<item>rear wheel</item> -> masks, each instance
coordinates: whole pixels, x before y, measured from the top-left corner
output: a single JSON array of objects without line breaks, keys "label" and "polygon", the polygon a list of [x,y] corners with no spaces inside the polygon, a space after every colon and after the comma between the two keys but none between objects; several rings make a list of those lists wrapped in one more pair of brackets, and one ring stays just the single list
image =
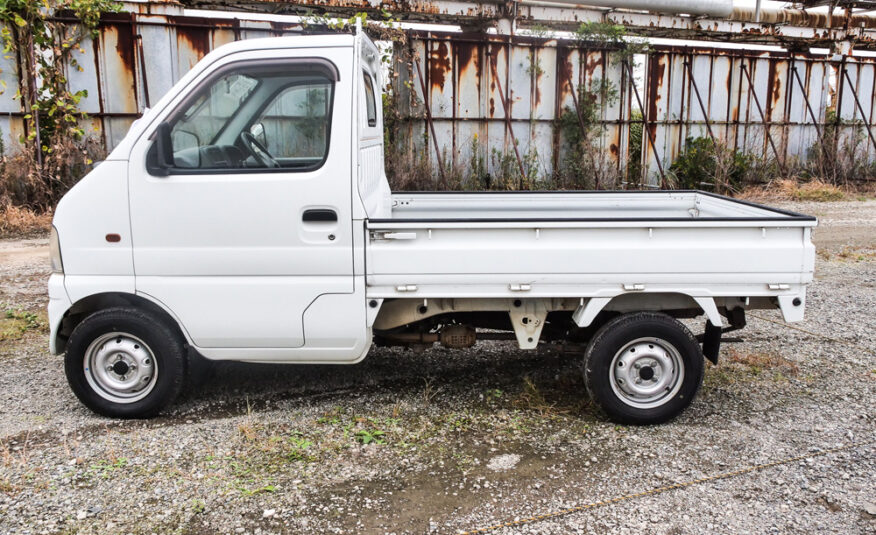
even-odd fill
[{"label": "rear wheel", "polygon": [[65,357],[65,371],[71,388],[81,402],[95,412],[106,416],[124,418],[141,418],[153,416],[177,397],[183,385],[186,367],[186,354],[184,341],[170,325],[140,310],[131,308],[113,308],[97,312],[84,319],[74,330],[69,340]]},{"label": "rear wheel", "polygon": [[585,385],[592,399],[615,421],[627,424],[655,424],[664,422],[676,416],[690,404],[702,382],[704,370],[703,353],[693,334],[682,324],[670,316],[661,313],[642,312],[622,315],[612,320],[597,331],[585,352],[584,363]]}]

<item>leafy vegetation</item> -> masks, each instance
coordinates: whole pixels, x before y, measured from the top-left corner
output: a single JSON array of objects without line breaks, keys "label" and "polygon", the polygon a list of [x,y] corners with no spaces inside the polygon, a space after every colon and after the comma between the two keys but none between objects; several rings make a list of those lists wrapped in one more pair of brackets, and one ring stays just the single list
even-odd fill
[{"label": "leafy vegetation", "polygon": [[354,434],[357,441],[364,445],[367,445],[372,443],[379,444],[384,444],[385,442],[383,438],[385,432],[378,429],[361,429]]},{"label": "leafy vegetation", "polygon": [[46,328],[46,323],[42,317],[35,313],[18,309],[3,307],[4,311],[2,319],[0,319],[0,341],[15,340],[22,338],[28,331],[38,331]]},{"label": "leafy vegetation", "polygon": [[[84,70],[77,60],[76,53],[84,53],[81,43],[86,37],[97,38],[101,13],[121,11],[121,4],[113,0],[7,0],[0,3],[0,17],[4,55],[20,57],[20,78],[25,81],[12,97],[21,101],[24,109],[25,132],[19,140],[23,148],[21,153],[8,157],[0,144],[0,209],[12,204],[45,211],[77,180],[82,176],[102,149],[95,140],[87,139],[83,125],[88,116],[77,107],[88,94],[86,90],[71,91],[67,77],[68,69]],[[73,14],[79,22],[72,24],[58,14]]]},{"label": "leafy vegetation", "polygon": [[670,166],[669,171],[673,176],[677,187],[684,189],[708,189],[720,193],[730,193],[738,191],[743,181],[750,176],[754,167],[753,157],[731,149],[709,137],[687,138],[683,151]]},{"label": "leafy vegetation", "polygon": [[552,179],[559,189],[601,189],[618,187],[620,180],[620,170],[603,145],[603,117],[605,109],[617,102],[619,93],[617,87],[606,78],[599,78],[592,81],[589,87],[579,84],[575,100],[576,104],[575,109],[567,107],[556,123],[561,132],[564,147],[562,159],[563,164]]},{"label": "leafy vegetation", "polygon": [[586,43],[592,43],[612,50],[611,57],[617,63],[633,63],[635,55],[645,53],[647,49],[647,42],[643,39],[630,36],[625,26],[610,23],[598,22],[587,22],[581,24],[575,32],[576,38]]}]

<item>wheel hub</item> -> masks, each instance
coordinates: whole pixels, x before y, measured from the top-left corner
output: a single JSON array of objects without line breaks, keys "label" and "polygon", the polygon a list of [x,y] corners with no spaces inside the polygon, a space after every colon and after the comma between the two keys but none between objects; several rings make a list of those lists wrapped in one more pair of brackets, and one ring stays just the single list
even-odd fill
[{"label": "wheel hub", "polygon": [[639,408],[651,408],[661,405],[673,397],[681,385],[683,377],[683,366],[679,352],[667,341],[656,338],[641,338],[628,343],[618,351],[612,361],[610,373],[611,387],[624,403]]},{"label": "wheel hub", "polygon": [[130,366],[123,360],[119,360],[112,366],[112,371],[119,376],[125,376],[130,369]]},{"label": "wheel hub", "polygon": [[157,369],[152,351],[138,338],[126,333],[109,333],[94,340],[86,352],[84,360],[85,377],[96,393],[108,400],[119,403],[132,403],[145,397],[154,387],[157,376]]}]

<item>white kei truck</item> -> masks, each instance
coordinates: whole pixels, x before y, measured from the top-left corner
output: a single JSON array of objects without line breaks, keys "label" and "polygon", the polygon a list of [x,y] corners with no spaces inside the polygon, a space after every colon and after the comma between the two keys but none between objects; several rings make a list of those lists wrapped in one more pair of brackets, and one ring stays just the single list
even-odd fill
[{"label": "white kei truck", "polygon": [[[190,358],[268,363],[355,364],[364,358],[373,344],[467,348],[483,337],[515,339],[521,349],[535,349],[540,342],[571,340],[588,343],[581,362],[587,393],[616,422],[635,424],[663,423],[688,407],[702,383],[705,357],[716,363],[723,332],[744,327],[746,310],[778,308],[788,323],[803,319],[807,286],[813,279],[815,250],[810,240],[815,218],[698,191],[391,193],[384,171],[380,52],[367,37],[360,33],[244,40],[211,51],[135,124],[110,155],[65,195],[56,208],[51,237],[52,274],[49,280],[50,350],[65,355],[65,372],[73,392],[91,410],[110,417],[139,418],[156,415],[177,397],[185,383]],[[697,338],[679,319],[705,316],[703,332]]]}]

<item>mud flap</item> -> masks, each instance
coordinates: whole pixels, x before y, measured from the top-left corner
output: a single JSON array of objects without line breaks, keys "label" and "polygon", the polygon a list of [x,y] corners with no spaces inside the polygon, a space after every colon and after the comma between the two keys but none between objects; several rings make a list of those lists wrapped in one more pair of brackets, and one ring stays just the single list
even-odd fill
[{"label": "mud flap", "polygon": [[714,364],[718,364],[718,358],[723,330],[722,326],[715,326],[711,321],[707,321],[703,338],[703,353],[705,357]]}]

